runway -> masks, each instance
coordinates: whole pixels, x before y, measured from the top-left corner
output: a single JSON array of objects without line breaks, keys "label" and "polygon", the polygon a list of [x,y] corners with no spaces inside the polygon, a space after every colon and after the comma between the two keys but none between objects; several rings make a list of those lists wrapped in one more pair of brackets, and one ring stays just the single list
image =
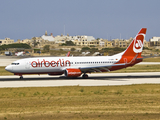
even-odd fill
[{"label": "runway", "polygon": [[24,78],[25,79],[21,80],[20,81],[19,76],[0,76],[0,88],[21,87],[48,87],[67,86],[106,86],[119,85],[123,85],[142,84],[160,84],[160,72],[145,72],[141,73],[103,73],[89,74],[89,78],[87,79],[82,79],[81,77],[74,79],[65,78],[64,76],[56,76],[40,75],[42,76],[34,75],[29,75],[23,76]]}]

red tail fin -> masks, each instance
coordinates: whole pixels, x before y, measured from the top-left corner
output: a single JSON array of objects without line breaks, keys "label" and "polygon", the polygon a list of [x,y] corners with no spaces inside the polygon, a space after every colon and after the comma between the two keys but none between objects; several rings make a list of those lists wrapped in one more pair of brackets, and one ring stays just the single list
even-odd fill
[{"label": "red tail fin", "polygon": [[129,65],[133,65],[137,63],[142,61],[141,53],[142,53],[144,39],[145,39],[146,30],[147,30],[146,28],[142,28],[133,40],[127,49],[126,49],[122,55],[121,60],[120,58],[119,63],[125,63]]},{"label": "red tail fin", "polygon": [[143,47],[143,45],[144,41],[147,28],[142,28],[136,36],[129,46],[125,51],[123,55],[124,56],[133,56],[134,57],[137,53],[139,57],[140,56],[141,56],[142,51]]}]

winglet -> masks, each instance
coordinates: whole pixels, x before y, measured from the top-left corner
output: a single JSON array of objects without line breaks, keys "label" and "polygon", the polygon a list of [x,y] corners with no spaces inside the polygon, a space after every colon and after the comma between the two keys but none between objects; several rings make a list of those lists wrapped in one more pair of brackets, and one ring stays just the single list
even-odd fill
[{"label": "winglet", "polygon": [[70,55],[70,51],[69,51],[66,56],[69,57]]}]

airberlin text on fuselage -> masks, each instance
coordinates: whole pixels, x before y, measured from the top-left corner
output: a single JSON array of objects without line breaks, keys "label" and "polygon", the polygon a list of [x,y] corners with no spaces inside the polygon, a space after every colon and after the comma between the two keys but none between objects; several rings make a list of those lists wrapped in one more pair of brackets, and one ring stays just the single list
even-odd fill
[{"label": "airberlin text on fuselage", "polygon": [[69,60],[60,59],[57,61],[53,61],[55,60],[50,61],[43,59],[41,62],[38,58],[37,61],[33,61],[32,60],[31,65],[33,68],[40,67],[44,67],[42,66],[47,67],[51,67],[49,66],[54,67],[56,67],[61,66],[61,67],[69,65],[70,67],[70,63],[71,64]]}]

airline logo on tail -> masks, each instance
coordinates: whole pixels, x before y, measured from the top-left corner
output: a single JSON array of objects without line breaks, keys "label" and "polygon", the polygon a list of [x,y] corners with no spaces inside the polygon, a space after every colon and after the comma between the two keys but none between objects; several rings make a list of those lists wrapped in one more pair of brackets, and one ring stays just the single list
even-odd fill
[{"label": "airline logo on tail", "polygon": [[138,34],[134,40],[133,51],[136,53],[138,53],[142,52],[143,47],[143,43],[145,36],[145,34],[141,34],[143,33],[139,34]]}]

